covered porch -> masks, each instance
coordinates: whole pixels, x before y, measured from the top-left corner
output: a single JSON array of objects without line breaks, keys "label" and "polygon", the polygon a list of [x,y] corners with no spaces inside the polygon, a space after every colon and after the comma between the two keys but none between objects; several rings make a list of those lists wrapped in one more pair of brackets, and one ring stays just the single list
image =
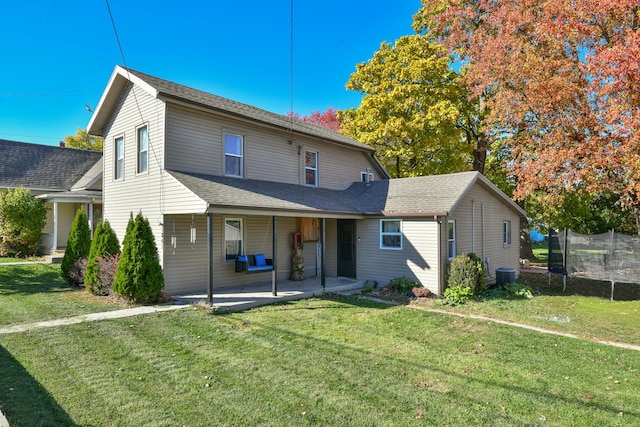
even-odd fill
[{"label": "covered porch", "polygon": [[[272,291],[272,281],[267,281],[238,287],[217,289],[213,296],[212,305],[214,309],[235,312],[248,310],[259,306],[288,301],[308,298],[326,293],[347,293],[358,292],[364,285],[364,281],[341,277],[326,277],[323,285],[321,277],[311,277],[301,281],[282,280],[278,282],[278,291],[276,296]],[[174,304],[208,304],[208,295],[204,293],[173,295]]]}]

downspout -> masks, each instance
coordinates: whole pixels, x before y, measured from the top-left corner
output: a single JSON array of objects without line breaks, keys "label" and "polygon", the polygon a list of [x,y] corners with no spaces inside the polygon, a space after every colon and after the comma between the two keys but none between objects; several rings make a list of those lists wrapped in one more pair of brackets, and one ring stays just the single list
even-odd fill
[{"label": "downspout", "polygon": [[443,274],[445,265],[443,261],[444,259],[442,252],[442,220],[437,217],[439,216],[434,216],[437,226],[437,252],[439,261],[438,263],[439,267],[438,278],[438,295],[443,295],[444,289],[444,276]]},{"label": "downspout", "polygon": [[475,200],[473,199],[471,200],[472,206],[472,245],[471,252],[475,254]]},{"label": "downspout", "polygon": [[277,229],[278,231],[277,223],[278,217],[273,215],[272,228],[272,251],[273,257],[272,255],[273,260],[272,279],[272,295],[277,297],[277,235]]},{"label": "downspout", "polygon": [[214,279],[213,264],[212,260],[213,256],[213,215],[210,211],[207,215],[207,233],[208,249],[207,253],[208,261],[207,259],[208,271],[208,297],[207,301],[209,306],[213,306],[213,281]]},{"label": "downspout", "polygon": [[325,219],[324,217],[320,219],[320,230],[321,248],[321,252],[320,256],[321,260],[321,285],[324,293],[326,289],[326,285],[325,262],[325,228],[326,226]]},{"label": "downspout", "polygon": [[485,255],[485,214],[484,203],[481,203],[481,234],[482,254],[482,260],[486,260]]}]

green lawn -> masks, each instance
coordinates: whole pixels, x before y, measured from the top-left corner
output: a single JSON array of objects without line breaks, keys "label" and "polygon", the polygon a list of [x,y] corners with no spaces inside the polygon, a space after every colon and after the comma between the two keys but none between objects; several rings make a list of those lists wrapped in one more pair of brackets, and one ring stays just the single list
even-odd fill
[{"label": "green lawn", "polygon": [[[551,275],[551,286],[548,286],[548,274],[522,274],[517,281],[532,288],[535,297],[530,300],[497,298],[470,302],[462,306],[454,307],[436,306],[440,309],[463,313],[483,315],[569,333],[593,339],[616,341],[640,346],[640,284],[617,283],[615,289],[615,301],[610,301],[610,283],[579,278],[568,278],[566,291],[562,292],[562,275]],[[435,308],[435,300],[418,301],[417,304]]]},{"label": "green lawn", "polygon": [[[224,315],[214,315],[200,307],[128,318],[0,335],[0,405],[12,426],[185,426],[422,425],[541,425],[640,425],[640,352],[575,339],[553,336],[490,322],[455,317],[350,297],[329,296]],[[601,298],[604,308],[594,312],[599,316],[617,304]],[[62,298],[64,290],[51,292],[52,298]],[[504,300],[505,307],[515,301]]]},{"label": "green lawn", "polygon": [[111,299],[93,297],[80,288],[69,288],[61,277],[59,265],[45,264],[0,265],[0,326],[14,324],[47,320],[102,311],[114,310],[123,308],[121,304]]}]

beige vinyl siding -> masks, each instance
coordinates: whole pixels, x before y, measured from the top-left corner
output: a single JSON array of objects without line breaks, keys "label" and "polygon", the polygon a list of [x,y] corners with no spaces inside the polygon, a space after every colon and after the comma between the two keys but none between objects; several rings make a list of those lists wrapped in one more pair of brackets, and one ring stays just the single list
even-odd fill
[{"label": "beige vinyl siding", "polygon": [[[163,219],[162,210],[164,201],[167,196],[163,182],[164,150],[164,104],[136,86],[134,97],[131,84],[123,92],[111,120],[105,128],[104,144],[103,205],[103,217],[110,222],[118,238],[122,243],[130,215],[136,216],[140,211],[148,220],[153,231],[161,263],[163,256],[162,245]],[[136,174],[137,156],[137,148],[136,131],[141,125],[148,125],[149,149],[148,173]],[[122,180],[114,181],[114,139],[120,136],[124,137],[124,176]]]},{"label": "beige vinyl siding", "polygon": [[[512,268],[519,274],[519,230],[520,218],[518,214],[504,202],[498,199],[481,185],[477,183],[467,193],[458,204],[448,219],[456,221],[456,241],[458,254],[473,252],[484,261],[489,257],[488,271],[490,283],[495,282],[495,269],[502,267]],[[503,224],[505,220],[511,221],[512,245],[503,245]]]},{"label": "beige vinyl siding", "polygon": [[438,223],[430,219],[402,219],[403,245],[402,250],[392,250],[380,249],[380,218],[357,221],[357,233],[359,240],[357,244],[357,260],[358,280],[376,281],[380,286],[384,285],[393,278],[401,276],[410,276],[435,293],[438,293],[439,274],[438,261]]},{"label": "beige vinyl siding", "polygon": [[325,270],[326,268],[325,275],[331,277],[337,276],[337,219],[325,219]]},{"label": "beige vinyl siding", "polygon": [[[208,288],[207,235],[207,214],[194,215],[193,219],[196,230],[196,244],[190,244],[191,215],[166,215],[164,222],[164,257],[165,291],[171,295],[190,293],[206,293]],[[224,237],[224,218],[239,218],[243,219],[245,254],[264,253],[267,258],[272,258],[272,239],[273,221],[271,216],[223,215],[213,213],[213,252],[212,263],[214,275],[214,290],[240,286],[256,283],[266,283],[271,281],[271,272],[264,272],[248,274],[235,272],[235,262],[225,262],[223,253]],[[290,280],[293,251],[292,246],[292,237],[297,225],[297,217],[278,217],[278,240],[277,244],[278,256],[278,280]],[[316,242],[309,242],[304,246],[305,268],[305,277],[312,277],[316,275]],[[335,275],[335,267],[331,261],[327,269],[327,275]],[[335,238],[330,238],[327,246],[335,247]],[[331,256],[327,253],[327,259],[335,259],[335,250]],[[176,247],[172,246],[172,236],[175,236]],[[326,222],[335,224],[335,219]]]},{"label": "beige vinyl siding", "polygon": [[233,119],[181,106],[169,104],[167,110],[167,169],[211,175],[223,175],[223,133],[241,134],[244,138],[244,178],[304,185],[304,150],[318,152],[319,169],[318,174],[320,187],[340,190],[345,189],[352,183],[360,180],[360,172],[369,168],[374,174],[374,179],[380,179],[368,155],[360,150],[322,142],[309,137],[292,137],[288,132],[262,127],[254,123]]}]

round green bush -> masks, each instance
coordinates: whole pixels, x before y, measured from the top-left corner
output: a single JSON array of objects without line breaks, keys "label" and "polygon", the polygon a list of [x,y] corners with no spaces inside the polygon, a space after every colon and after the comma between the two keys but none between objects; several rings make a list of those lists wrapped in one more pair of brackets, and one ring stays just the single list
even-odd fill
[{"label": "round green bush", "polygon": [[475,254],[472,253],[468,254],[462,254],[454,257],[451,263],[449,272],[448,285],[449,288],[469,288],[471,296],[475,297],[479,295],[485,290],[487,282],[487,277],[485,269],[481,260]]}]

